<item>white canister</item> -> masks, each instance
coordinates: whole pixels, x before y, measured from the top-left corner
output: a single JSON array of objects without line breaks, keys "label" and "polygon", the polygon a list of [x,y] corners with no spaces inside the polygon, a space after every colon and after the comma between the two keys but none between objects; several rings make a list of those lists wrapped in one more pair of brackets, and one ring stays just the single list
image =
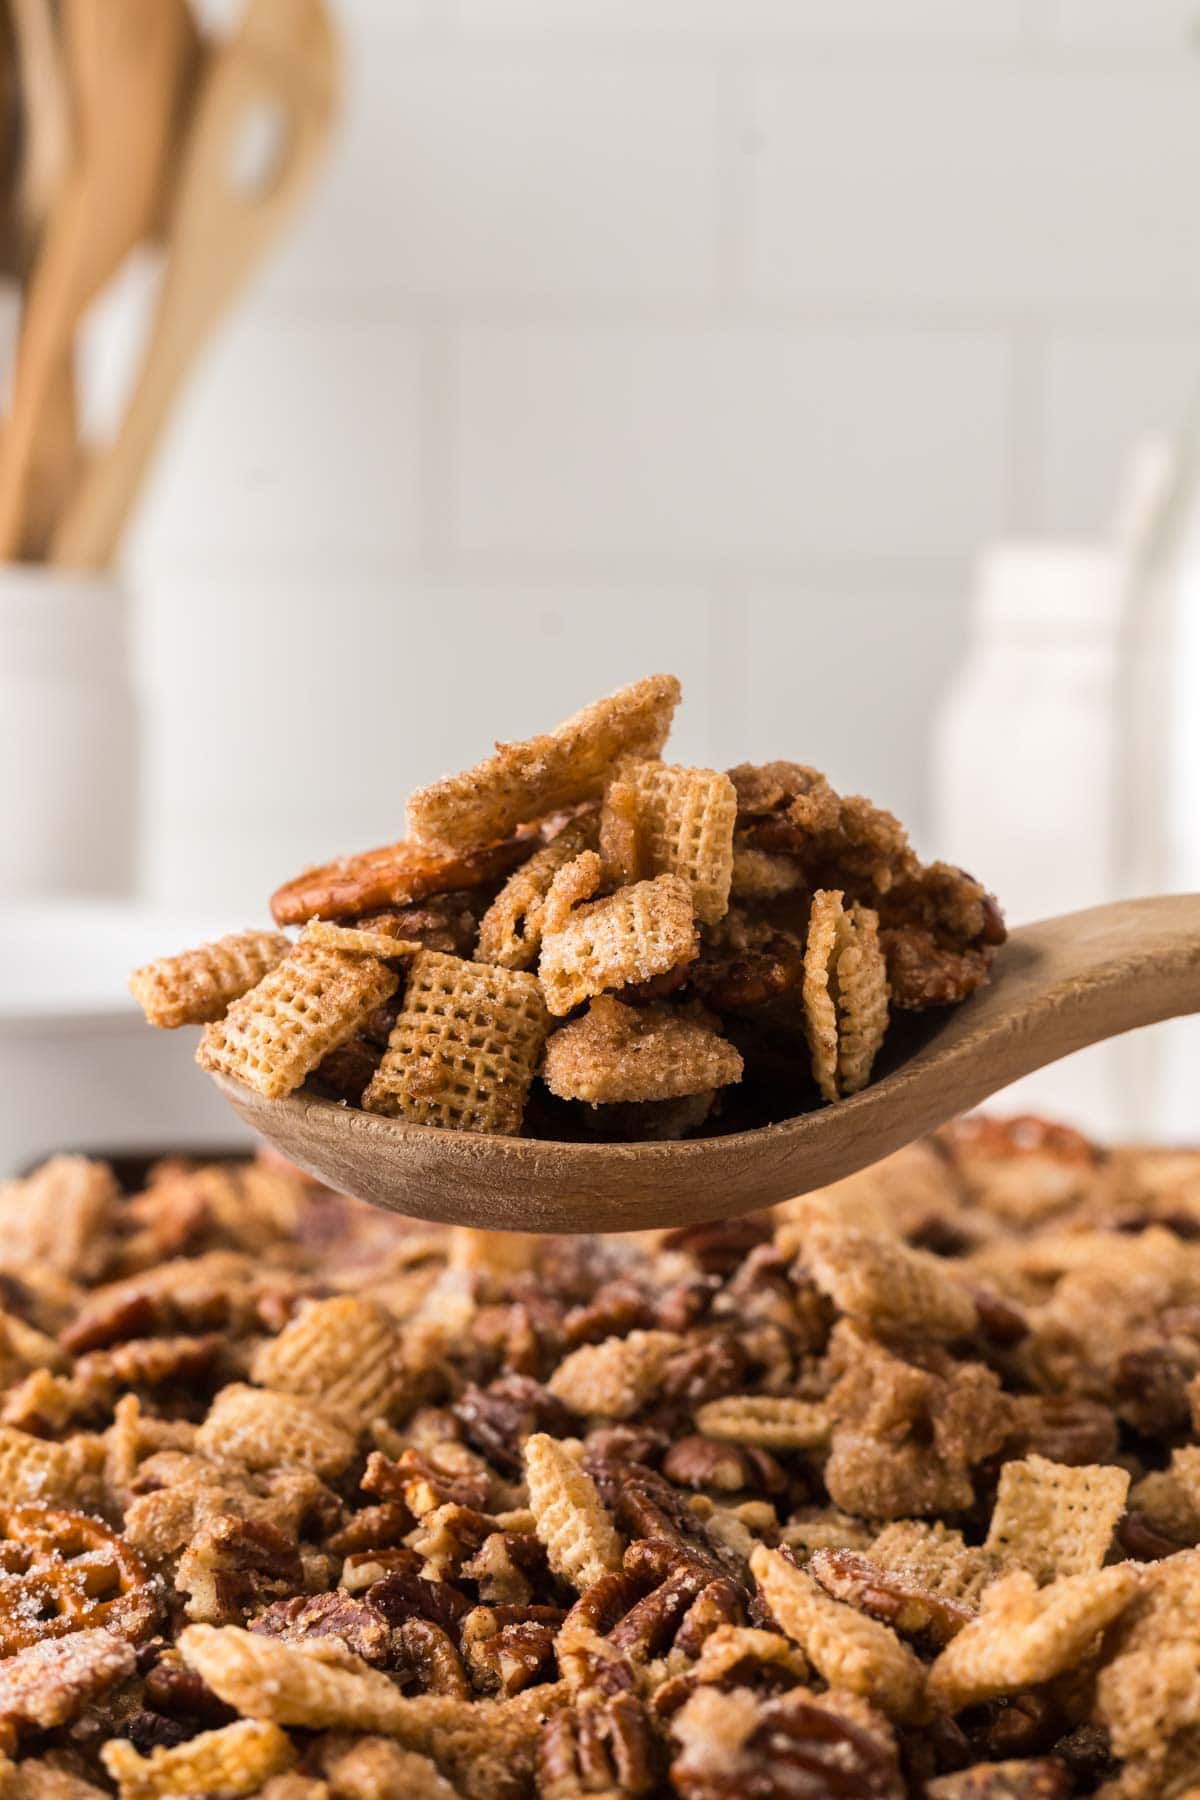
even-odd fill
[{"label": "white canister", "polygon": [[0,898],[9,899],[68,893],[121,896],[131,892],[135,878],[138,716],[130,668],[126,591],[110,576],[72,573],[34,565],[10,565],[0,570]]},{"label": "white canister", "polygon": [[[1024,542],[998,545],[983,555],[977,572],[970,645],[934,720],[931,754],[936,851],[967,868],[997,894],[1012,926],[1118,898],[1121,867],[1116,778],[1120,760],[1119,658],[1125,567],[1118,549],[1099,543]],[[1102,1044],[1037,1073],[996,1099],[997,1109],[1045,1111],[1107,1138],[1145,1126],[1136,1114],[1127,1043]]]}]

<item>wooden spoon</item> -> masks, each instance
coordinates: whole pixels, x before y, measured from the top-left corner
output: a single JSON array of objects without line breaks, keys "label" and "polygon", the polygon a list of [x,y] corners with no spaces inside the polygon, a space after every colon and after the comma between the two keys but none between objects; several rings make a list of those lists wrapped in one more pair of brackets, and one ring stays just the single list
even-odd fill
[{"label": "wooden spoon", "polygon": [[32,277],[22,323],[11,412],[0,448],[0,558],[27,556],[40,552],[29,511],[45,433],[62,425],[53,394],[72,362],[76,332],[86,310],[136,244],[152,232],[197,39],[187,0],[63,0],[64,50],[74,106],[75,130],[71,166],[49,216]]},{"label": "wooden spoon", "polygon": [[928,1017],[931,1035],[920,1049],[850,1100],[754,1131],[677,1143],[575,1144],[458,1133],[386,1119],[303,1094],[275,1102],[224,1076],[215,1079],[240,1116],[298,1165],[342,1191],[407,1215],[483,1228],[543,1232],[617,1231],[724,1219],[828,1184],[883,1157],[1020,1077],[1087,1045],[1180,1014],[1200,1010],[1200,894],[1117,903],[1020,928],[999,955],[992,984],[958,1008]]},{"label": "wooden spoon", "polygon": [[[336,42],[324,0],[250,0],[237,36],[217,55],[199,94],[168,234],[168,263],[148,351],[126,414],[113,445],[100,452],[85,473],[54,539],[53,561],[71,567],[102,568],[112,560],[173,403],[208,336],[297,203],[327,143],[336,111],[339,76]],[[274,121],[282,134],[275,161],[254,181],[239,183],[234,161],[245,133],[257,120]]]},{"label": "wooden spoon", "polygon": [[[69,169],[72,145],[71,104],[63,48],[51,0],[9,0],[13,70],[17,85],[19,128],[10,231],[5,256],[5,273],[15,275],[22,288],[26,284],[48,221]],[[79,451],[75,375],[70,357],[60,360],[42,399],[37,438],[28,472],[22,533],[25,555],[42,555],[53,522],[76,475]]]}]

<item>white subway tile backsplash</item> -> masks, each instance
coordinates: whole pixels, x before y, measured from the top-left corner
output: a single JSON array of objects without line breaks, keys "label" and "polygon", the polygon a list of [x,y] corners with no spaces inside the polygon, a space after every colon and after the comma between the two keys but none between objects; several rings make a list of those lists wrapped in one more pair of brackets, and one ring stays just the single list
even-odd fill
[{"label": "white subway tile backsplash", "polygon": [[1131,447],[1141,435],[1178,430],[1200,382],[1200,334],[1162,332],[1149,336],[1102,334],[1060,334],[1048,346],[1042,434],[1044,443],[1045,523],[1052,532],[1099,532],[1111,519],[1121,474]]},{"label": "white subway tile backsplash", "polygon": [[657,33],[683,39],[716,35],[752,39],[757,35],[843,39],[871,44],[880,40],[960,39],[990,42],[1018,35],[1023,19],[1019,0],[851,0],[457,0],[460,19],[467,30],[495,36],[525,32],[552,33],[558,36],[602,33],[638,37]]},{"label": "white subway tile backsplash", "polygon": [[713,292],[716,274],[718,211],[717,75],[712,69],[565,66],[533,60],[475,60],[458,50],[413,51],[383,30],[359,41],[352,66],[352,101],[328,171],[268,284],[274,296],[321,295],[356,305],[384,293],[460,299],[695,295]]},{"label": "white subway tile backsplash", "polygon": [[1006,357],[1003,342],[985,334],[934,336],[900,331],[826,328],[793,331],[681,324],[675,328],[472,327],[462,332],[457,374],[456,544],[469,553],[597,558],[647,553],[668,558],[765,560],[870,553],[957,556],[1003,523]]},{"label": "white subway tile backsplash", "polygon": [[420,343],[416,332],[391,322],[358,322],[350,330],[342,320],[278,318],[260,306],[244,312],[220,334],[177,414],[168,448],[145,496],[134,548],[138,566],[170,573],[181,558],[280,555],[294,559],[324,548],[367,556],[410,555],[418,539],[418,504]]},{"label": "white subway tile backsplash", "polygon": [[1008,306],[1193,305],[1200,296],[1200,214],[1185,203],[1182,171],[1200,164],[1200,118],[1196,74],[1189,69],[968,67],[933,69],[861,67],[768,73],[757,84],[756,130],[746,153],[753,158],[750,282],[762,298],[801,297],[808,301],[1001,308]]}]

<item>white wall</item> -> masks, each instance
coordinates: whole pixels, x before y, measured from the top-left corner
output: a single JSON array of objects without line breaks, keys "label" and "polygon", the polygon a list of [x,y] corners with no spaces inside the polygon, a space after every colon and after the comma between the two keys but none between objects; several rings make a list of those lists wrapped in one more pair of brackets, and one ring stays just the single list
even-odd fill
[{"label": "white wall", "polygon": [[319,195],[279,258],[217,344],[180,415],[133,547],[151,733],[146,884],[156,899],[251,912],[296,864],[400,834],[406,789],[655,666],[677,669],[686,683],[678,750],[699,760],[794,754],[924,823],[926,718],[960,648],[971,553],[1000,532],[1098,530],[1131,436],[1177,419],[1200,358],[1200,59],[1185,44],[1195,7],[1178,0],[340,0],[349,63],[346,129]]}]

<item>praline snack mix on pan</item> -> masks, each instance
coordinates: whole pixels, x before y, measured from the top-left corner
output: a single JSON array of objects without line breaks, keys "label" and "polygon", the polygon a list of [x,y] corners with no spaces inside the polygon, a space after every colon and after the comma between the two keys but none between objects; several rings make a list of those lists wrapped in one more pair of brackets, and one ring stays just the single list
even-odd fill
[{"label": "praline snack mix on pan", "polygon": [[104,1164],[63,1156],[0,1190],[3,1368],[0,1375],[0,1791],[16,1800],[260,1796],[265,1800],[575,1800],[576,1796],[873,1800],[1184,1800],[1200,1783],[1200,1447],[1200,1152],[1099,1149],[1064,1126],[969,1118],[836,1186],[726,1224],[605,1239],[430,1230],[333,1193],[278,1161],[157,1164],[130,1193]]},{"label": "praline snack mix on pan", "polygon": [[817,770],[785,761],[721,771],[672,765],[663,756],[680,684],[667,675],[648,677],[595,703],[543,736],[499,747],[484,763],[411,794],[408,839],[303,872],[272,896],[275,931],[251,930],[138,969],[130,984],[152,1025],[203,1024],[198,1062],[277,1100],[304,1086],[365,1111],[460,1131],[554,1138],[665,1139],[750,1128],[862,1090],[895,1013],[955,1004],[983,984],[1005,928],[994,900],[974,878],[946,863],[921,864],[896,818],[861,797],[841,797]]}]

